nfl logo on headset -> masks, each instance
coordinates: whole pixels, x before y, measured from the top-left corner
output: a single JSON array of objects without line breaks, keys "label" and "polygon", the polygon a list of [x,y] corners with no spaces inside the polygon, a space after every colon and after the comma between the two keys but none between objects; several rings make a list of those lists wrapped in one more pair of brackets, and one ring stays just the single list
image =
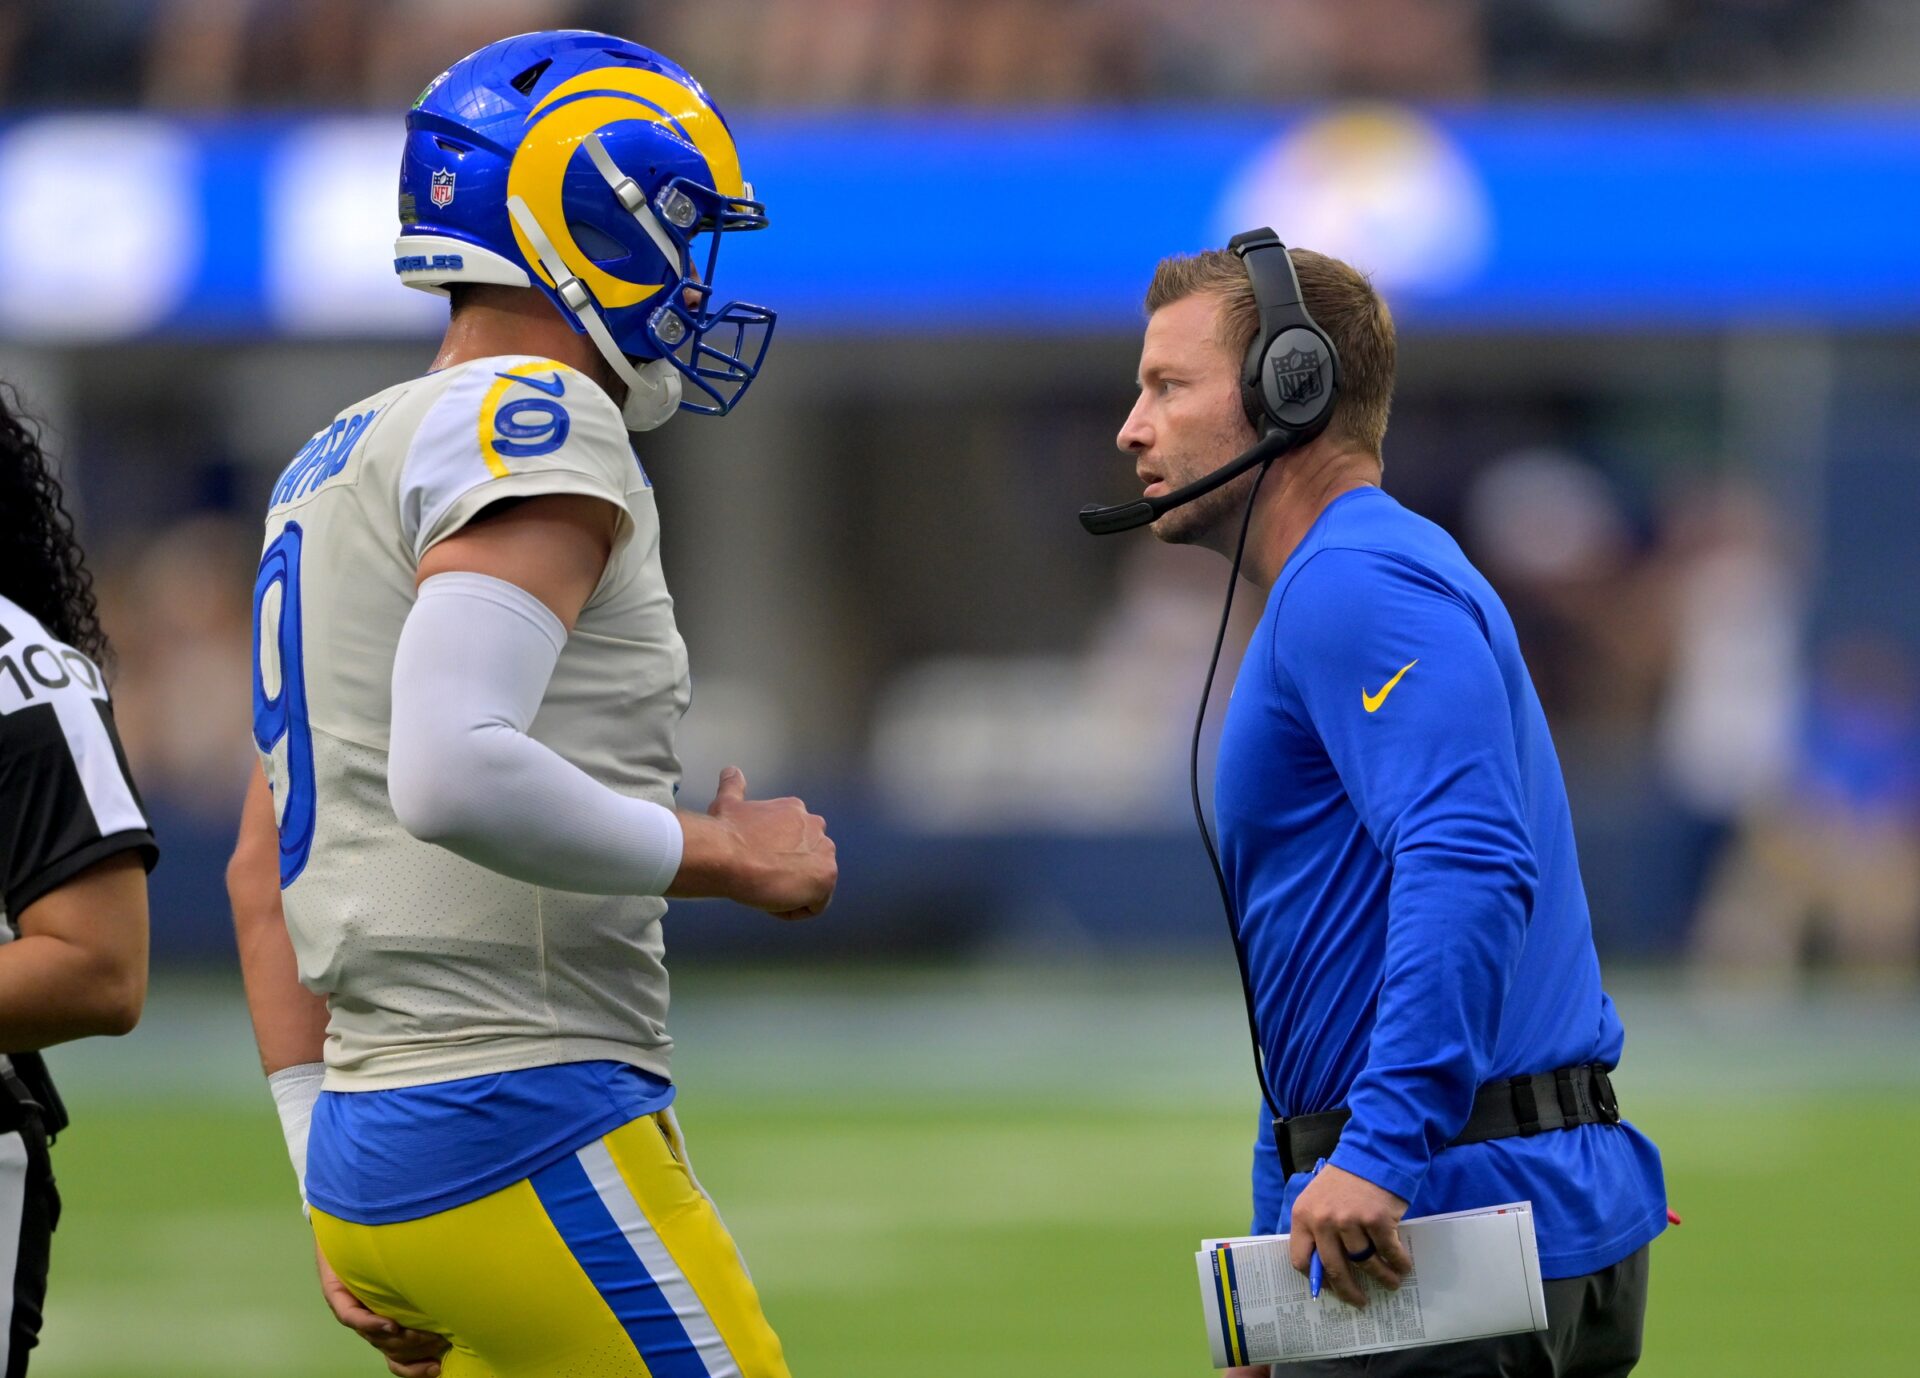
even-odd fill
[{"label": "nfl logo on headset", "polygon": [[1322,355],[1320,351],[1293,349],[1273,360],[1273,370],[1282,405],[1292,405],[1311,400],[1320,395]]},{"label": "nfl logo on headset", "polygon": [[431,185],[430,198],[433,205],[444,208],[449,205],[454,198],[454,186],[456,174],[450,170],[442,170],[431,173]]}]

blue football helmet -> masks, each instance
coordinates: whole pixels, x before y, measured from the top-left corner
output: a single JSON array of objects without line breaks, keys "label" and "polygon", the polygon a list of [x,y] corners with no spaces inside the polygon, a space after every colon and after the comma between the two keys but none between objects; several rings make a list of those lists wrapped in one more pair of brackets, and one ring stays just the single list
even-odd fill
[{"label": "blue football helmet", "polygon": [[699,83],[679,65],[640,44],[592,31],[551,31],[498,40],[456,63],[428,86],[411,109],[400,180],[395,270],[405,284],[444,295],[454,282],[538,286],[577,330],[586,333],[629,389],[624,411],[629,429],[650,430],[682,408],[716,416],[730,411],[758,374],[777,317],[770,309],[741,303],[711,307],[721,235],[766,226],[766,213],[743,178],[730,126]]}]

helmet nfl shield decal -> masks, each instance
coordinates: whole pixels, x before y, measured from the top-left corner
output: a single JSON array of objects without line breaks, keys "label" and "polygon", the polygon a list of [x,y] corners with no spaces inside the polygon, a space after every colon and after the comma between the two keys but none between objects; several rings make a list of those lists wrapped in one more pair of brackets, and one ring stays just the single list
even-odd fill
[{"label": "helmet nfl shield decal", "polygon": [[763,228],[768,218],[744,177],[729,124],[698,82],[671,60],[641,45],[600,33],[557,31],[503,39],[464,58],[430,84],[410,111],[401,173],[395,271],[407,285],[441,293],[457,282],[540,288],[628,386],[624,415],[630,430],[651,429],[682,409],[714,416],[729,412],[759,373],[776,318],[773,310],[743,303],[712,304],[721,240],[726,233]]}]

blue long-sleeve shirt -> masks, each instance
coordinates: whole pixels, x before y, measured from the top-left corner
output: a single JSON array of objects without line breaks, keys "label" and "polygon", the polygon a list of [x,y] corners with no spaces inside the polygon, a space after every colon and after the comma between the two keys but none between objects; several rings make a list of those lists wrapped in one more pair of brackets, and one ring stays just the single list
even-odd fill
[{"label": "blue long-sleeve shirt", "polygon": [[[1623,1027],[1601,984],[1561,770],[1509,616],[1491,587],[1442,530],[1369,486],[1330,503],[1278,576],[1241,668],[1223,728],[1215,794],[1222,853],[1252,976],[1258,1030],[1281,1114],[1290,1116],[1347,1106],[1353,1113],[1331,1162],[1407,1199],[1411,1216],[1525,1199],[1534,1202],[1544,1275],[1574,1276],[1611,1265],[1654,1237],[1665,1224],[1665,1191],[1657,1149],[1630,1124],[1598,1125],[1444,1149],[1465,1123],[1477,1088],[1494,1079],[1591,1062],[1618,1064]],[[1305,1174],[1283,1183],[1264,1109],[1254,1157],[1255,1232],[1283,1231]]]}]

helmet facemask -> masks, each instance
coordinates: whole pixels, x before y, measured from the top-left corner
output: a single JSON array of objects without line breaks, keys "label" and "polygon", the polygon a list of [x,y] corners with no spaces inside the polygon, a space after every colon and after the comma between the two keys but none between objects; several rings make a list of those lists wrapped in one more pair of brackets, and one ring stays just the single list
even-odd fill
[{"label": "helmet facemask", "polygon": [[[758,374],[777,316],[771,309],[736,301],[709,310],[723,234],[764,228],[768,222],[763,203],[751,199],[750,184],[741,198],[728,198],[690,178],[677,175],[658,188],[649,202],[638,183],[623,173],[595,133],[584,140],[588,155],[624,209],[635,218],[677,275],[646,310],[643,327],[648,355],[672,361],[684,380],[706,400],[684,399],[683,408],[706,415],[726,415]],[[703,269],[697,269],[700,236],[706,239]]]}]

